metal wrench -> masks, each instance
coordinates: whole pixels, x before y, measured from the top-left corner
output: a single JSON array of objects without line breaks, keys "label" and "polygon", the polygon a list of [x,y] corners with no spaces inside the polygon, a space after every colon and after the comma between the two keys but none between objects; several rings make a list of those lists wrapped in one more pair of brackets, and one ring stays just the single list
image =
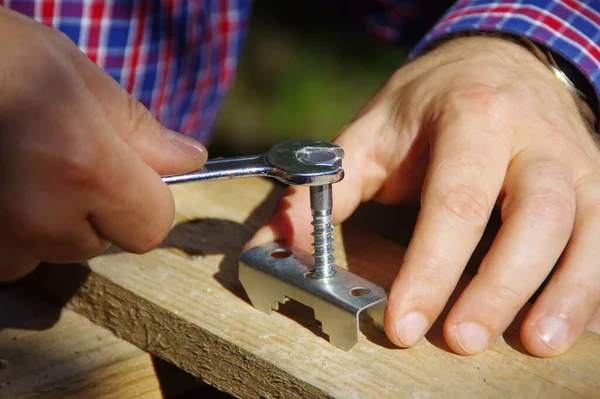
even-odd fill
[{"label": "metal wrench", "polygon": [[162,177],[163,181],[169,184],[206,180],[213,180],[260,176],[272,177],[291,185],[310,185],[310,202],[313,219],[314,253],[314,268],[311,274],[316,278],[327,278],[335,273],[334,265],[332,228],[332,184],[343,179],[344,173],[341,163],[344,153],[341,147],[332,143],[315,140],[290,140],[277,144],[264,154],[251,156],[216,159],[207,161],[202,169],[188,173]]},{"label": "metal wrench", "polygon": [[207,161],[203,168],[196,171],[177,175],[163,176],[163,181],[168,184],[173,184],[205,180],[213,180],[260,176],[272,177],[291,185],[299,185],[320,186],[334,183],[343,179],[344,174],[341,164],[344,153],[341,147],[335,144],[316,140],[290,140],[277,144],[264,154],[251,156],[214,159]]}]

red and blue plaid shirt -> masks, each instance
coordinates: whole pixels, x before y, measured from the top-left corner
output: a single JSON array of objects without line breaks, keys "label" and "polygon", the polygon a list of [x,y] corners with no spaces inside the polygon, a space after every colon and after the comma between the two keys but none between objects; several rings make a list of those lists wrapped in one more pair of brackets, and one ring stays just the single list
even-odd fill
[{"label": "red and blue plaid shirt", "polygon": [[[208,138],[224,97],[232,83],[250,12],[250,0],[0,0],[0,5],[10,8],[64,32],[95,62],[145,105],[165,126],[204,141]],[[345,5],[355,14],[360,12],[365,28],[377,37],[396,42],[416,41],[415,32],[422,34],[431,29],[415,48],[413,56],[430,42],[456,32],[479,30],[499,31],[525,36],[550,48],[562,55],[582,71],[599,93],[600,85],[600,0],[520,0],[504,1],[482,0],[461,0],[452,5],[452,1],[418,0],[338,0],[338,7]],[[445,10],[445,14],[435,25],[432,20]]]}]

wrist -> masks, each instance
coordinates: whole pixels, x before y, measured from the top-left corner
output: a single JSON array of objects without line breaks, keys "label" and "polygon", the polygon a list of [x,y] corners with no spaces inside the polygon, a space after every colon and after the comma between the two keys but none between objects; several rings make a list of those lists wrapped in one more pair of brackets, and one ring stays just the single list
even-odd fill
[{"label": "wrist", "polygon": [[531,54],[520,46],[516,44],[501,38],[484,36],[456,36],[450,37],[446,36],[441,40],[435,42],[435,46],[430,46],[422,50],[419,55],[403,66],[399,71],[396,85],[400,85],[404,82],[418,78],[423,74],[436,69],[454,64],[469,64],[468,67],[476,71],[486,70],[488,78],[492,81],[498,77],[498,69],[508,72],[515,69],[530,70],[530,74],[539,75],[556,80],[542,64]]},{"label": "wrist", "polygon": [[516,67],[526,68],[537,75],[551,76],[547,68],[527,49],[511,40],[502,37],[482,35],[474,36],[460,36],[446,39],[442,42],[438,42],[436,46],[429,51],[429,55],[440,57],[450,60],[460,61],[467,60],[484,61],[488,62],[492,61],[497,65],[511,68]]}]

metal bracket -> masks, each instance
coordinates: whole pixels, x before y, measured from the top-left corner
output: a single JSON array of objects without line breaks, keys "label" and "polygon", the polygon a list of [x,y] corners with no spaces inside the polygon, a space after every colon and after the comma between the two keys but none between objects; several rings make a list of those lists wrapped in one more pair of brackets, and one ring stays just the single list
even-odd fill
[{"label": "metal bracket", "polygon": [[359,315],[365,309],[378,329],[383,332],[383,313],[388,298],[383,288],[346,270],[334,265],[335,273],[329,277],[317,278],[312,275],[313,259],[311,254],[297,248],[277,243],[271,243],[266,245],[255,247],[243,253],[240,259],[239,278],[253,306],[264,313],[271,314],[272,310],[277,310],[279,303],[284,303],[286,296],[314,309],[315,319],[320,320],[323,332],[327,334],[331,344],[346,351],[350,349],[359,341]]}]

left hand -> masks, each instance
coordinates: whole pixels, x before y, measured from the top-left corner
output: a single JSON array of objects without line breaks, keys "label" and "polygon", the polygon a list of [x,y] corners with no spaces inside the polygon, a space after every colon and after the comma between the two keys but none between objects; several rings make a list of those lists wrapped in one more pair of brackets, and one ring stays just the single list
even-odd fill
[{"label": "left hand", "polygon": [[[475,354],[487,348],[505,329],[558,262],[551,279],[525,318],[521,331],[522,342],[531,354],[544,357],[558,355],[571,347],[586,327],[600,332],[600,244],[600,152],[568,89],[537,59],[520,46],[499,38],[473,37],[452,40],[401,68],[335,140],[346,152],[344,163],[346,178],[334,186],[334,223],[345,221],[360,203],[373,199],[386,204],[421,200],[421,209],[414,234],[391,289],[385,317],[386,332],[391,341],[404,348],[416,344],[439,316],[484,230],[495,203],[501,206],[503,225],[475,277],[454,304],[444,323],[444,335],[450,348],[460,354]],[[306,189],[292,187],[282,200],[282,205],[249,245],[280,239],[310,249],[310,213]]]}]

